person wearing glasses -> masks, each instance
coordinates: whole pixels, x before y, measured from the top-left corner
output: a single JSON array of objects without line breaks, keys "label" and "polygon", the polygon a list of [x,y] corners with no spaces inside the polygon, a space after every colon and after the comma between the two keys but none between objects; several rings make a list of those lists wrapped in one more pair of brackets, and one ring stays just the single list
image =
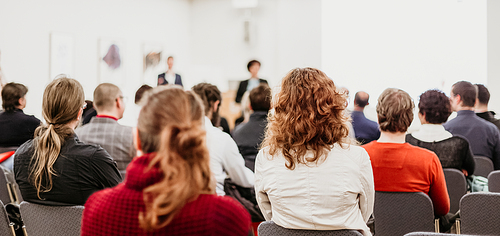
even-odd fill
[{"label": "person wearing glasses", "polygon": [[20,189],[23,199],[29,202],[47,205],[83,205],[91,194],[99,190],[117,185],[122,179],[115,162],[105,150],[97,145],[87,144],[80,141],[74,132],[83,112],[84,96],[83,88],[78,81],[64,77],[59,77],[52,81],[44,90],[42,105],[42,113],[46,123],[36,128],[34,139],[28,141],[21,145],[15,154],[14,167],[15,179]]},{"label": "person wearing glasses", "polygon": [[136,154],[136,151],[133,145],[132,127],[120,125],[117,121],[122,118],[125,110],[125,105],[124,98],[121,91],[118,86],[110,83],[103,83],[98,85],[93,94],[94,98],[93,104],[97,112],[97,116],[92,118],[89,123],[76,129],[75,131],[80,140],[84,142],[99,145],[105,149],[117,163],[118,169],[125,172],[127,166]]}]

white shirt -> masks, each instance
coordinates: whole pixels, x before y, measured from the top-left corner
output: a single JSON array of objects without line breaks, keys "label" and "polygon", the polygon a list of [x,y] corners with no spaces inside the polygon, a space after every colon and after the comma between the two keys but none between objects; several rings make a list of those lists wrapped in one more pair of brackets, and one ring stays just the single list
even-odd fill
[{"label": "white shirt", "polygon": [[175,83],[176,74],[172,71],[168,70],[165,74],[165,80],[169,83],[167,84],[174,85]]},{"label": "white shirt", "polygon": [[244,159],[241,155],[235,142],[228,134],[213,126],[210,120],[205,116],[205,126],[207,138],[207,145],[210,156],[210,166],[211,170],[215,176],[217,182],[216,191],[218,195],[225,195],[224,188],[224,181],[228,175],[234,183],[240,186],[249,188],[254,186],[254,173],[249,169],[245,165]]},{"label": "white shirt", "polygon": [[418,131],[411,133],[412,136],[417,139],[422,141],[427,142],[441,141],[452,137],[453,136],[450,132],[446,131],[442,124],[423,124],[422,125]]},{"label": "white shirt", "polygon": [[[293,171],[285,167],[285,160],[280,151],[272,157],[268,154],[269,146],[261,150],[256,157],[255,172],[255,186],[257,202],[266,220],[271,220],[282,227],[296,229],[330,230],[351,229],[361,230],[365,236],[371,235],[366,223],[373,211],[374,197],[374,184],[371,164],[368,154],[363,148],[352,145],[345,149],[335,144],[323,163],[317,165],[311,162],[308,167],[303,164],[297,165]],[[313,152],[307,152],[307,156],[313,156]]]}]

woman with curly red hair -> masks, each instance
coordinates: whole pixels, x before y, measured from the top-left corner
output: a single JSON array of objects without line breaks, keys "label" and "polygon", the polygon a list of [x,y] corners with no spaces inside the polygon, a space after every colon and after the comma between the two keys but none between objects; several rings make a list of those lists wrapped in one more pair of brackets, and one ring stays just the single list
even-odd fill
[{"label": "woman with curly red hair", "polygon": [[365,235],[371,235],[366,223],[373,210],[374,188],[371,164],[367,152],[362,148],[349,144],[348,133],[348,118],[344,112],[347,105],[346,94],[338,92],[332,80],[321,71],[313,68],[298,68],[291,71],[283,78],[280,92],[273,98],[272,107],[275,113],[270,116],[263,147],[257,156],[255,170],[255,186],[258,203],[266,220],[272,220],[277,224],[286,228],[324,230],[357,229]]},{"label": "woman with curly red hair", "polygon": [[114,188],[107,189],[93,194],[86,203],[82,223],[82,235],[236,235],[247,235],[250,229],[250,217],[247,211],[232,198],[215,195],[215,181],[210,169],[210,158],[206,145],[205,131],[203,127],[203,105],[196,94],[176,86],[163,86],[154,89],[152,93],[146,100],[146,105],[141,110],[135,135],[135,144],[139,154],[129,165],[125,182]]}]

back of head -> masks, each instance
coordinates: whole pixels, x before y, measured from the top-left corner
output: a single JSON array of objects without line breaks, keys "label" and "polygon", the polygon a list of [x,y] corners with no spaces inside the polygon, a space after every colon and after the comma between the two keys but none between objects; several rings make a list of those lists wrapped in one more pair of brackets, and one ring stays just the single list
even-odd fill
[{"label": "back of head", "polygon": [[414,104],[409,94],[404,91],[400,89],[392,88],[388,88],[382,92],[378,99],[378,103],[376,109],[378,117],[379,126],[381,131],[390,132],[406,132],[408,128],[413,120],[413,114]]},{"label": "back of head", "polygon": [[221,102],[222,96],[221,98],[221,93],[218,88],[214,85],[207,83],[201,83],[192,87],[192,91],[196,93],[201,99],[203,103],[205,110],[205,115],[210,116],[211,114],[211,123],[215,126],[219,126],[220,122],[219,112],[220,102],[216,111],[213,111],[215,103],[218,101]]},{"label": "back of head", "polygon": [[426,121],[432,124],[441,124],[446,122],[452,111],[450,102],[448,97],[442,91],[436,90],[428,90],[420,95],[420,99],[418,107],[419,107],[419,113],[425,116]]},{"label": "back of head", "polygon": [[[281,89],[277,95],[273,98],[272,105],[274,109],[274,115],[270,117],[263,146],[268,146],[271,156],[277,152],[281,152],[287,161],[286,167],[290,169],[294,169],[296,164],[312,162],[317,162],[322,155],[328,150],[331,150],[333,144],[337,143],[341,145],[347,137],[349,130],[347,124],[348,118],[343,114],[347,104],[346,94],[338,92],[332,80],[325,75],[322,71],[312,68],[297,68],[290,71],[283,79],[281,85]],[[314,153],[314,158],[304,159],[307,150],[312,150]]]},{"label": "back of head", "polygon": [[262,82],[259,86],[251,90],[249,96],[250,104],[252,108],[252,110],[257,111],[269,111],[271,103],[271,91],[270,87],[266,84]]},{"label": "back of head", "polygon": [[359,107],[363,108],[367,105],[368,105],[369,100],[369,96],[366,92],[360,91],[355,94],[354,104],[358,106]]},{"label": "back of head", "polygon": [[116,99],[121,95],[121,91],[118,86],[115,85],[110,83],[103,83],[99,85],[98,85],[94,91],[93,95],[94,99],[93,103],[95,108],[98,113],[100,112],[107,111],[111,111],[115,105]]},{"label": "back of head", "polygon": [[490,94],[487,88],[482,84],[475,84],[475,85],[477,88],[477,93],[478,91],[477,97],[480,104],[484,105],[488,105],[490,98]]},{"label": "back of head", "polygon": [[23,98],[27,93],[28,91],[27,87],[22,84],[11,82],[12,83],[8,83],[2,88],[1,92],[2,100],[2,106],[5,111],[11,111],[15,110],[19,105],[20,107],[19,99]]},{"label": "back of head", "polygon": [[140,133],[140,141],[145,152],[157,152],[151,161],[149,166],[158,166],[164,177],[161,181],[146,188],[143,193],[146,211],[140,213],[139,220],[141,227],[147,230],[153,230],[161,228],[170,223],[177,213],[181,210],[185,203],[203,193],[212,193],[213,189],[209,164],[209,156],[205,141],[205,132],[203,126],[203,108],[198,96],[192,92],[183,90],[177,87],[163,86],[153,89],[152,94],[147,98],[147,102],[141,111],[139,118],[138,129]]},{"label": "back of head", "polygon": [[474,107],[476,101],[477,95],[477,89],[474,85],[467,81],[462,81],[455,83],[452,87],[452,92],[454,96],[459,95],[460,95],[463,107]]},{"label": "back of head", "polygon": [[139,104],[141,100],[145,93],[153,89],[151,86],[144,84],[137,90],[135,94],[135,98],[134,102],[135,104]]},{"label": "back of head", "polygon": [[35,131],[35,141],[34,139],[35,150],[32,162],[34,164],[30,172],[30,176],[33,183],[37,189],[37,194],[40,199],[40,192],[47,192],[51,190],[52,186],[52,176],[56,174],[52,167],[59,155],[61,147],[65,139],[73,134],[73,129],[66,124],[76,121],[84,103],[84,94],[82,86],[78,81],[64,77],[59,77],[48,84],[43,94],[42,111],[43,117],[48,124],[39,126]]}]

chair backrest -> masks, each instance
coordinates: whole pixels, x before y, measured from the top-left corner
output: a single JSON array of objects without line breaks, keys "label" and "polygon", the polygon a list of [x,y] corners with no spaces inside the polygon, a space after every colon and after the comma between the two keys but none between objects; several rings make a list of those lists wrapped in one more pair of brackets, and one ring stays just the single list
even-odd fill
[{"label": "chair backrest", "polygon": [[402,236],[407,233],[421,231],[435,232],[434,217],[434,212],[432,202],[426,193],[418,192],[411,193],[407,192],[382,192],[376,191],[375,195],[374,210],[373,214],[375,226],[375,234],[380,235]]},{"label": "chair backrest", "polygon": [[15,202],[12,200],[15,200],[13,196],[12,197],[12,193],[10,190],[9,184],[6,178],[4,170],[0,166],[0,199],[3,203],[7,204],[8,203]]},{"label": "chair backrest", "polygon": [[495,170],[497,171],[492,171],[488,176],[488,188],[489,192],[500,192],[500,170]]},{"label": "chair backrest", "polygon": [[479,235],[500,235],[500,228],[498,224],[500,217],[500,211],[497,209],[500,205],[500,193],[480,192],[475,192],[464,195],[460,202],[460,211],[461,233]]},{"label": "chair backrest", "polygon": [[464,174],[460,171],[456,169],[450,168],[445,168],[443,169],[446,181],[447,188],[450,200],[450,213],[456,213],[459,209],[460,198],[467,193],[467,183]]},{"label": "chair backrest", "polygon": [[6,211],[3,202],[0,201],[0,207],[2,208],[0,214],[0,235],[11,235],[15,236],[15,232],[13,231],[14,229],[10,222]]},{"label": "chair backrest", "polygon": [[258,236],[274,236],[278,235],[297,236],[363,236],[360,232],[356,230],[314,230],[292,229],[288,229],[280,226],[276,224],[272,221],[266,221],[261,223],[258,227]]},{"label": "chair backrest", "polygon": [[84,206],[47,206],[23,201],[20,205],[20,209],[22,218],[27,231],[30,236],[38,236],[36,235],[44,236],[48,235],[55,236],[61,236],[65,235],[70,236],[74,235],[76,236],[80,235],[81,222]]},{"label": "chair backrest", "polygon": [[[404,235],[407,236],[442,236],[449,235],[447,236],[455,235],[455,236],[458,234],[439,233],[425,232],[424,232],[414,232]],[[463,236],[474,236],[472,235],[468,235],[460,234]]]},{"label": "chair backrest", "polygon": [[489,173],[493,171],[494,170],[494,166],[492,161],[490,158],[482,156],[474,156],[475,164],[475,166],[474,175],[478,176],[482,176],[486,178],[488,177]]}]

